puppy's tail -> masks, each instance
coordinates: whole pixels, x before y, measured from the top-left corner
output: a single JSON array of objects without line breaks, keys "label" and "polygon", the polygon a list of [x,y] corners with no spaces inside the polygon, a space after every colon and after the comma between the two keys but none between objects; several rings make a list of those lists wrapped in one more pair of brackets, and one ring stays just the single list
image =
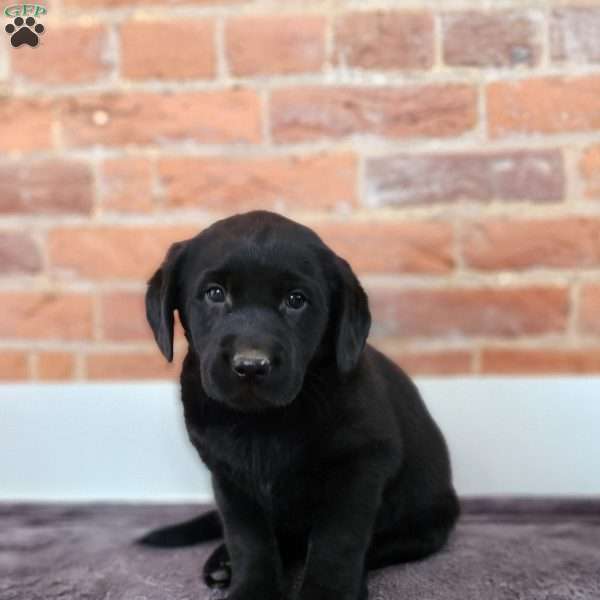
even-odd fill
[{"label": "puppy's tail", "polygon": [[223,537],[223,530],[221,521],[216,509],[187,521],[168,526],[151,531],[135,541],[138,544],[148,546],[165,548],[170,547],[177,547],[194,545],[201,542],[217,539]]}]

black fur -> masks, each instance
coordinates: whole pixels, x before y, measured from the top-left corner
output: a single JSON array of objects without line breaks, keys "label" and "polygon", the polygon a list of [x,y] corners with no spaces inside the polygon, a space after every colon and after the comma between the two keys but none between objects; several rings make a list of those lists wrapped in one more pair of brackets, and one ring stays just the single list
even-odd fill
[{"label": "black fur", "polygon": [[[215,513],[147,535],[142,542],[158,546],[180,545],[219,537],[223,523],[224,540],[205,565],[205,580],[212,585],[227,585],[231,577],[229,599],[266,600],[283,598],[283,571],[294,558],[306,562],[299,600],[366,600],[366,570],[425,557],[442,547],[458,516],[459,506],[452,484],[448,454],[444,440],[411,380],[380,352],[365,344],[371,322],[367,297],[348,264],[334,253],[309,229],[273,213],[253,212],[221,220],[192,239],[174,245],[148,285],[147,315],[162,353],[171,361],[173,337],[173,310],[178,310],[189,345],[181,376],[183,407],[189,436],[211,473],[220,521]],[[250,375],[233,371],[233,357],[260,357],[268,369]]]}]

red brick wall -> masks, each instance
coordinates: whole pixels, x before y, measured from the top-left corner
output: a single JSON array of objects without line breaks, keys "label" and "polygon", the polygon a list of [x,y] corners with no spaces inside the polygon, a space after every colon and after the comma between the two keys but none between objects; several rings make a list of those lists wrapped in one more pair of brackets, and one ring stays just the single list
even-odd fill
[{"label": "red brick wall", "polygon": [[137,0],[58,0],[51,2],[40,47],[12,49],[5,34],[0,47],[0,378],[27,380],[173,377],[178,367],[166,367],[150,337],[143,310],[144,284],[169,244],[232,212],[262,207],[277,210],[315,227],[334,248],[350,259],[370,293],[374,315],[373,340],[413,373],[537,373],[600,372],[600,8],[599,3],[504,0],[492,11],[476,0],[410,1]]}]

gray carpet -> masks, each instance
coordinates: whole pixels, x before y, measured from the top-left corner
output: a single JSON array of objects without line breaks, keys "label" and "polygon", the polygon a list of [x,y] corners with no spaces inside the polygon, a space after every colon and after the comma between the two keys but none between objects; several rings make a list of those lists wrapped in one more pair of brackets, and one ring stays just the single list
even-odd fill
[{"label": "gray carpet", "polygon": [[[199,507],[185,506],[0,504],[0,600],[204,600],[223,596],[206,589],[200,579],[200,568],[212,545],[175,550],[152,550],[134,546],[131,541],[149,529],[198,514]],[[374,600],[560,600],[573,599],[600,600],[600,500],[579,502],[471,500],[464,504],[465,513],[449,545],[443,552],[422,562],[392,567],[371,573],[369,581],[370,598]]]}]

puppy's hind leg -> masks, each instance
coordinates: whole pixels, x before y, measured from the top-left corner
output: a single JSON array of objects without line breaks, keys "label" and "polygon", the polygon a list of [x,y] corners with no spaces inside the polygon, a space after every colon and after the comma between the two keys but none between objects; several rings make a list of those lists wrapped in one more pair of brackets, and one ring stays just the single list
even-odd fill
[{"label": "puppy's hind leg", "polygon": [[203,578],[207,586],[211,588],[226,588],[230,586],[232,573],[230,558],[225,543],[218,545],[207,560],[203,568]]},{"label": "puppy's hind leg", "polygon": [[381,534],[376,534],[373,539],[367,555],[366,565],[369,570],[381,568],[395,564],[420,560],[434,553],[442,548],[446,542],[451,530],[449,527],[437,527],[417,533],[407,534],[406,530],[394,530]]},{"label": "puppy's hind leg", "polygon": [[158,547],[177,547],[194,545],[201,542],[222,538],[223,534],[222,525],[217,511],[213,510],[187,521],[154,530],[145,535],[136,541],[136,543],[147,546]]},{"label": "puppy's hind leg", "polygon": [[454,491],[450,492],[440,496],[436,502],[431,504],[428,510],[423,508],[405,514],[400,522],[374,534],[367,555],[366,565],[368,569],[376,569],[395,564],[420,560],[440,550],[446,543],[460,515],[460,506]]}]

